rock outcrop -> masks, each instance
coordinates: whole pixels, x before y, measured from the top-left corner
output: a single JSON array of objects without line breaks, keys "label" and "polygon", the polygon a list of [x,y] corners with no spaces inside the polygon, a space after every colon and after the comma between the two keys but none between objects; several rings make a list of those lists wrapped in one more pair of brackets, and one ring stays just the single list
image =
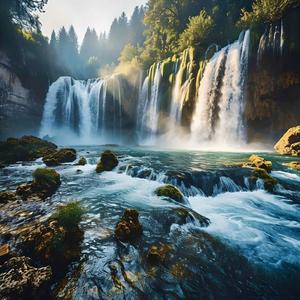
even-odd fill
[{"label": "rock outcrop", "polygon": [[5,54],[0,51],[0,139],[15,135],[17,133],[30,134],[28,133],[36,132],[39,127],[43,108],[43,101],[41,101],[44,97],[44,90],[41,96],[40,86],[33,90],[26,88],[21,80],[13,69],[9,60]]},{"label": "rock outcrop", "polygon": [[264,187],[267,191],[272,192],[276,184],[278,183],[276,179],[269,175],[265,169],[255,168],[257,169],[253,170],[251,179],[256,182],[258,179],[262,179],[264,183]]},{"label": "rock outcrop", "polygon": [[298,162],[294,162],[294,161],[289,163],[286,165],[290,168],[300,171],[300,161]]},{"label": "rock outcrop", "polygon": [[139,238],[142,234],[143,230],[142,226],[139,221],[139,214],[137,210],[133,209],[126,209],[122,217],[116,226],[115,230],[115,234],[116,238],[122,242],[131,242]]},{"label": "rock outcrop", "polygon": [[14,163],[18,161],[31,161],[44,156],[48,155],[56,150],[57,146],[52,143],[33,136],[24,136],[20,139],[14,138],[9,138],[5,141],[0,143],[0,160],[4,163]]},{"label": "rock outcrop", "polygon": [[299,126],[293,127],[288,130],[276,144],[274,148],[279,154],[283,155],[300,156],[300,124]]},{"label": "rock outcrop", "polygon": [[2,300],[9,299],[41,299],[43,292],[44,294],[43,288],[48,282],[50,280],[52,273],[51,269],[49,266],[38,268],[32,266],[30,258],[23,256],[19,257],[14,257],[5,262],[0,268],[1,271],[0,276],[0,297]]},{"label": "rock outcrop", "polygon": [[16,195],[20,196],[24,200],[32,199],[43,200],[52,195],[56,192],[61,183],[59,173],[52,169],[42,168],[37,168],[33,173],[33,181],[28,183],[23,184],[19,186],[16,191]]},{"label": "rock outcrop", "polygon": [[244,163],[243,166],[244,167],[256,168],[263,169],[269,173],[272,169],[272,162],[270,161],[268,161],[261,157],[256,155],[251,155],[248,161],[249,162]]},{"label": "rock outcrop", "polygon": [[172,185],[167,185],[160,187],[155,190],[155,194],[158,196],[167,197],[172,199],[180,203],[184,203],[184,198],[183,194],[179,191],[179,189]]},{"label": "rock outcrop", "polygon": [[117,166],[119,162],[117,157],[112,151],[108,150],[106,150],[106,151],[102,153],[100,161],[97,165],[96,170],[97,173],[101,173],[105,171],[111,171]]},{"label": "rock outcrop", "polygon": [[57,166],[61,164],[62,163],[67,163],[75,161],[77,156],[76,155],[76,150],[71,148],[62,148],[64,149],[60,149],[44,157],[43,158],[43,162],[48,166]]}]

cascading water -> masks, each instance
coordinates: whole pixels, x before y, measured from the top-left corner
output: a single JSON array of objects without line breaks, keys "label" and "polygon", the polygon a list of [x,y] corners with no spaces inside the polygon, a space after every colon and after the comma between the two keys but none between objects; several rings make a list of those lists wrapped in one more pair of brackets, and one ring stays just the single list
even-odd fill
[{"label": "cascading water", "polygon": [[[65,142],[66,136],[72,137],[76,143],[93,143],[97,142],[114,143],[120,143],[124,130],[133,130],[135,126],[139,144],[152,145],[167,141],[176,147],[178,137],[184,137],[186,142],[191,141],[192,146],[205,146],[204,143],[211,142],[217,146],[225,144],[239,144],[246,141],[245,128],[243,120],[245,87],[245,82],[247,75],[248,56],[250,40],[250,31],[245,31],[238,40],[217,52],[213,56],[212,50],[217,50],[217,45],[210,46],[205,55],[213,58],[197,63],[196,50],[192,48],[187,49],[178,57],[173,57],[152,65],[143,83],[129,85],[127,79],[117,74],[105,79],[83,81],[75,80],[69,77],[62,77],[52,84],[47,95],[40,135],[61,138],[57,140]],[[270,41],[269,36],[273,36],[272,42],[277,41],[275,45],[281,47],[283,42],[279,39],[279,28],[274,32],[266,31],[261,41],[267,48]],[[187,133],[191,128],[191,138]]]},{"label": "cascading water", "polygon": [[203,77],[200,84],[196,106],[191,126],[192,138],[192,143],[197,145],[209,142],[220,145],[228,144],[226,145],[239,144],[245,142],[245,138],[243,122],[244,98],[244,94],[245,80],[247,68],[250,38],[250,32],[241,33],[239,40],[217,52],[207,64]]},{"label": "cascading water", "polygon": [[159,89],[162,76],[161,73],[161,65],[159,62],[157,65],[153,65],[150,70],[148,75],[145,80],[143,84],[139,98],[139,109],[138,116],[140,119],[137,123],[139,127],[139,138],[141,143],[154,144],[158,133],[158,127],[160,111],[160,98]]},{"label": "cascading water", "polygon": [[[121,137],[122,119],[122,98],[121,85],[116,75],[106,80],[93,80],[83,81],[75,80],[70,77],[61,77],[50,86],[46,99],[40,133],[42,137],[46,136],[53,137],[64,143],[68,139],[78,142],[78,137],[81,143],[94,143],[96,139],[103,142],[119,142]],[[113,116],[113,118],[107,118],[107,115]]]},{"label": "cascading water", "polygon": [[265,31],[261,36],[257,52],[257,63],[259,66],[264,56],[267,55],[276,56],[283,55],[284,41],[284,29],[283,20],[281,20],[280,25],[278,23],[274,28],[272,24],[266,27]]}]

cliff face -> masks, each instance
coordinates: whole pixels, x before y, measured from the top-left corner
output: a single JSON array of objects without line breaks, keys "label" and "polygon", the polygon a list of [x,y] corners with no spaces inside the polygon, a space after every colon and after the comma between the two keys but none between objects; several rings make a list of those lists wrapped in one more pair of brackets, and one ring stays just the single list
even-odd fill
[{"label": "cliff face", "polygon": [[18,136],[31,133],[33,134],[37,133],[41,117],[42,109],[42,105],[41,101],[37,101],[36,96],[34,96],[34,92],[27,89],[22,86],[22,83],[12,69],[8,58],[4,54],[0,52],[0,138],[2,139],[11,136]]}]

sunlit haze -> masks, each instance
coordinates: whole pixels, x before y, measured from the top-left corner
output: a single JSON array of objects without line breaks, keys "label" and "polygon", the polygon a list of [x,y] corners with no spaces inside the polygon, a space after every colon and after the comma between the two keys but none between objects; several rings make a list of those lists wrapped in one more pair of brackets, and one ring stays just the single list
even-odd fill
[{"label": "sunlit haze", "polygon": [[95,28],[98,33],[106,31],[107,33],[114,18],[119,16],[124,11],[128,17],[130,17],[135,6],[139,6],[145,4],[147,0],[84,0],[86,1],[78,0],[49,0],[45,8],[45,13],[40,14],[40,20],[42,24],[42,31],[44,35],[50,37],[52,30],[58,31],[62,26],[69,27],[72,23],[74,26],[80,43],[81,42],[87,27]]}]

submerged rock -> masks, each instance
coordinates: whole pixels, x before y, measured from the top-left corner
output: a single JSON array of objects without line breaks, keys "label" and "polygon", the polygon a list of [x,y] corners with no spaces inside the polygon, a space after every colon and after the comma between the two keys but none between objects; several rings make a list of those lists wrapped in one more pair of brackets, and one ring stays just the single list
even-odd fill
[{"label": "submerged rock", "polygon": [[56,151],[57,146],[52,143],[38,138],[33,136],[24,136],[20,139],[14,138],[9,138],[4,142],[0,142],[0,155],[2,163],[14,163],[18,161],[31,161],[50,154]]},{"label": "submerged rock", "polygon": [[77,164],[77,165],[82,166],[86,165],[87,163],[87,161],[85,157],[81,156]]},{"label": "submerged rock", "polygon": [[210,222],[211,221],[207,218],[188,208],[184,207],[178,207],[173,210],[175,214],[177,221],[178,222],[173,222],[180,225],[188,223],[190,221],[198,223],[201,227],[205,227],[209,226]]},{"label": "submerged rock", "polygon": [[155,194],[158,196],[167,197],[172,199],[180,203],[184,203],[184,197],[182,193],[181,193],[179,189],[172,185],[167,185],[160,187],[155,190]]},{"label": "submerged rock", "polygon": [[276,144],[274,148],[279,154],[283,155],[300,156],[300,125],[289,129],[281,138]]},{"label": "submerged rock", "polygon": [[117,157],[116,156],[112,151],[108,150],[106,150],[106,151],[102,153],[100,161],[97,165],[96,170],[97,173],[100,173],[106,171],[111,171],[117,166],[119,162]]},{"label": "submerged rock", "polygon": [[147,255],[147,260],[150,264],[157,265],[161,264],[162,263],[166,261],[167,255],[172,249],[172,247],[168,245],[164,244],[160,244],[158,245],[152,245],[149,249]]},{"label": "submerged rock", "polygon": [[299,172],[300,170],[300,162],[294,162],[296,161],[292,162],[291,162],[287,164],[288,167],[294,169],[298,170]]},{"label": "submerged rock", "polygon": [[2,300],[9,299],[40,299],[45,292],[44,288],[50,280],[52,273],[51,268],[48,266],[40,268],[36,268],[31,265],[31,260],[27,257],[22,256],[20,257],[14,257],[10,259],[1,266],[0,281],[0,295]]},{"label": "submerged rock", "polygon": [[42,168],[37,168],[33,173],[33,182],[31,182],[18,186],[16,193],[19,196],[24,200],[28,200],[30,198],[35,198],[43,200],[48,197],[54,194],[57,190],[61,183],[59,173],[52,169]]},{"label": "submerged rock", "polygon": [[130,242],[135,240],[141,236],[143,231],[142,225],[140,224],[139,219],[139,214],[137,210],[133,209],[126,209],[122,217],[116,226],[115,231],[115,235],[117,239],[123,242]]},{"label": "submerged rock", "polygon": [[9,256],[10,250],[10,246],[7,244],[3,244],[5,245],[1,245],[0,248],[0,260],[1,262],[4,258],[4,260]]},{"label": "submerged rock", "polygon": [[252,180],[257,181],[258,179],[262,179],[264,182],[264,186],[267,191],[273,191],[274,187],[277,183],[277,180],[268,174],[266,170],[257,168],[252,172]]},{"label": "submerged rock", "polygon": [[0,192],[0,204],[3,204],[8,203],[8,202],[17,200],[16,197],[16,193],[14,192],[7,191],[3,192]]},{"label": "submerged rock", "polygon": [[256,168],[263,169],[268,172],[271,172],[272,168],[272,162],[270,161],[265,160],[264,158],[256,155],[251,155],[248,161],[249,162],[244,163],[243,166],[244,167]]},{"label": "submerged rock", "polygon": [[58,150],[51,154],[44,157],[43,158],[43,162],[48,166],[56,166],[62,163],[67,163],[72,162],[76,160],[76,150],[71,148],[65,148]]}]

